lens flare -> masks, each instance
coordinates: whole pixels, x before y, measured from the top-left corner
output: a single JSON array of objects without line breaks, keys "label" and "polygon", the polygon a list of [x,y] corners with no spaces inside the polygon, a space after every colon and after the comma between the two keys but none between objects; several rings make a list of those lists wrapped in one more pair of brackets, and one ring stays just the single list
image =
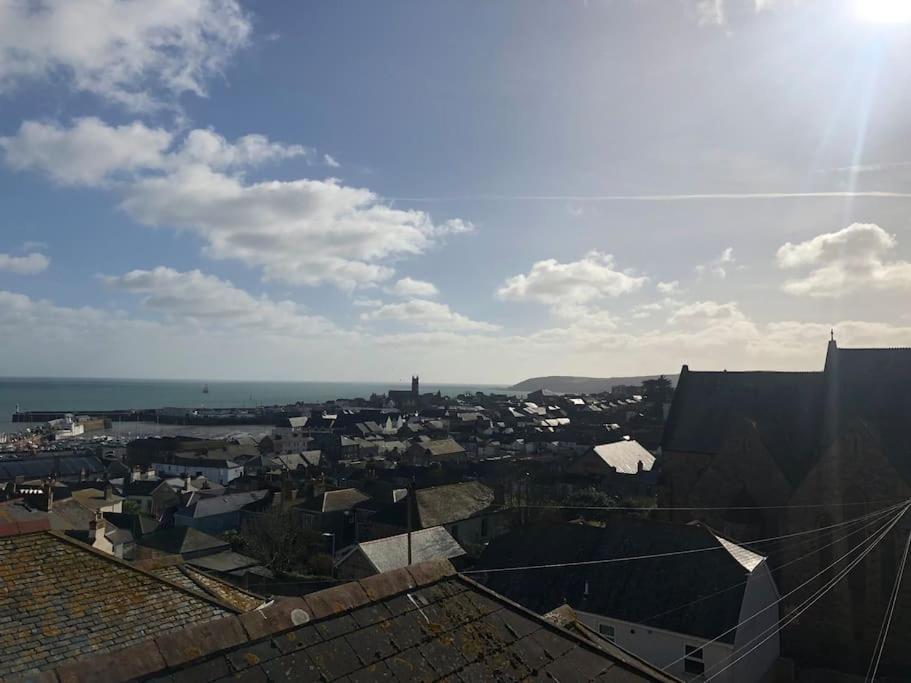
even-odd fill
[{"label": "lens flare", "polygon": [[858,18],[865,21],[881,23],[900,23],[911,22],[911,0],[855,0],[855,10]]}]

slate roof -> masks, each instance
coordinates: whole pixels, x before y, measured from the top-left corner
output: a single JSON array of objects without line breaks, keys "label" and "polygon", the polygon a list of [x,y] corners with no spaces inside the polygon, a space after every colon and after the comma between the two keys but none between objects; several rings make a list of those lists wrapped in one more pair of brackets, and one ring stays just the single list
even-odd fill
[{"label": "slate roof", "polygon": [[422,449],[429,452],[431,457],[437,457],[449,455],[455,455],[464,453],[465,449],[453,439],[449,438],[447,439],[440,439],[428,441],[419,445]]},{"label": "slate roof", "polygon": [[469,518],[490,508],[494,502],[494,491],[480,482],[463,482],[454,484],[427,488],[415,491],[419,521],[422,528],[438,526]]},{"label": "slate roof", "polygon": [[[517,529],[489,543],[474,569],[482,571],[491,568],[563,563],[704,549],[697,552],[655,559],[507,572],[491,572],[475,575],[490,588],[539,613],[545,613],[565,603],[579,610],[707,639],[715,638],[738,622],[745,584],[708,599],[701,598],[746,581],[750,573],[765,558],[716,535],[706,527],[698,524],[673,524],[628,517],[615,517],[604,527],[575,524],[540,524]],[[669,606],[683,605],[698,600],[687,608],[666,612]],[[721,639],[732,644],[737,632],[733,631]]]},{"label": "slate roof", "polygon": [[205,597],[212,596],[242,612],[252,611],[266,602],[264,598],[227,583],[194,568],[183,564],[168,564],[170,565],[149,569],[153,574],[201,594]]},{"label": "slate roof", "polygon": [[839,430],[851,426],[854,421],[862,421],[881,440],[882,452],[907,482],[911,482],[911,431],[907,428],[911,415],[911,393],[907,390],[911,382],[911,348],[849,349],[839,348],[831,342],[826,362],[826,410],[822,433],[822,443],[825,447],[838,436]]},{"label": "slate roof", "polygon": [[202,597],[56,532],[48,531],[0,538],[0,676],[5,677],[30,671],[50,669],[63,662],[89,654],[119,650],[150,638],[182,627],[232,615],[236,611],[219,601]]},{"label": "slate roof", "polygon": [[248,556],[229,550],[213,554],[192,558],[186,562],[200,568],[221,573],[228,573],[242,569],[246,569],[258,566],[260,561]]},{"label": "slate roof", "polygon": [[829,343],[824,371],[819,372],[694,372],[683,366],[662,440],[662,451],[716,453],[734,420],[743,418],[753,421],[765,446],[791,484],[799,484],[815,463],[822,451],[846,428],[860,420],[881,440],[882,451],[906,480],[911,483],[911,434],[906,426],[911,416],[911,393],[906,389],[911,381],[911,348],[843,349],[833,341]]},{"label": "slate roof", "polygon": [[[435,559],[453,559],[465,555],[465,551],[451,535],[442,527],[433,527],[416,531],[411,534],[412,554],[412,564]],[[378,573],[407,566],[408,562],[408,533],[371,541],[363,542],[356,546],[367,558]]]},{"label": "slate roof", "polygon": [[697,372],[685,370],[681,373],[662,439],[662,451],[716,453],[732,425],[739,419],[752,420],[756,425],[763,443],[787,479],[793,484],[798,483],[814,464],[818,453],[818,437],[823,405],[824,376],[820,372]]},{"label": "slate roof", "polygon": [[124,497],[132,497],[130,496],[145,497],[150,496],[161,486],[167,484],[161,480],[134,480],[123,485],[122,492]]},{"label": "slate roof", "polygon": [[629,474],[637,474],[639,463],[642,462],[642,471],[650,471],[655,461],[655,457],[635,440],[623,440],[613,443],[597,445],[593,450],[606,464],[615,469],[618,473]]},{"label": "slate roof", "polygon": [[132,513],[120,513],[104,512],[103,515],[105,520],[110,524],[119,528],[128,530],[137,538],[145,534],[153,533],[158,527],[159,523],[157,519],[144,515]]},{"label": "slate roof", "polygon": [[[413,521],[414,528],[426,528],[444,525],[460,521],[490,510],[494,504],[494,491],[480,482],[463,482],[420,489],[415,491],[416,508]],[[405,497],[375,514],[371,520],[377,523],[397,526],[407,530],[407,511],[408,499]]]},{"label": "slate roof", "polygon": [[0,481],[14,481],[18,475],[27,480],[32,479],[45,479],[56,471],[59,477],[75,477],[80,475],[84,468],[88,476],[105,470],[100,459],[94,456],[63,456],[49,455],[47,456],[28,456],[20,458],[7,458],[0,461]]},{"label": "slate roof", "polygon": [[469,579],[455,574],[447,562],[414,565],[298,598],[284,599],[257,611],[190,628],[143,644],[142,656],[126,657],[118,653],[90,658],[57,668],[57,677],[75,682],[101,680],[212,681],[230,676],[249,681],[340,681],[375,680],[422,681],[449,680],[472,681],[538,679],[556,681],[675,681],[641,661],[618,657],[489,591]]},{"label": "slate roof", "polygon": [[191,527],[179,526],[171,528],[158,530],[143,536],[138,540],[139,545],[156,550],[162,553],[180,555],[198,553],[208,551],[212,553],[229,549],[231,544]]},{"label": "slate roof", "polygon": [[369,500],[369,496],[354,488],[348,488],[332,491],[327,491],[320,495],[301,502],[299,507],[317,512],[325,513],[349,510],[359,503]]},{"label": "slate roof", "polygon": [[245,507],[259,502],[269,495],[269,490],[255,491],[208,496],[200,496],[197,500],[187,507],[180,509],[177,514],[199,518],[235,512]]}]

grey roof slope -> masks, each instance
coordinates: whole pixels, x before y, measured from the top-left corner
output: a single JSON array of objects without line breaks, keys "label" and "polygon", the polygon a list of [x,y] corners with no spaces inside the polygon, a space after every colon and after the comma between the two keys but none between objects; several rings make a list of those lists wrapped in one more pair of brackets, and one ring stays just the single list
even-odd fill
[{"label": "grey roof slope", "polygon": [[[646,560],[563,567],[512,572],[491,572],[478,575],[488,587],[539,613],[546,613],[566,602],[575,609],[709,639],[714,638],[738,622],[745,586],[740,586],[709,599],[702,598],[745,581],[752,567],[764,558],[718,537],[700,524],[673,524],[618,516],[604,528],[578,524],[543,524],[519,528],[491,542],[485,549],[475,569],[562,563],[710,548],[715,550]],[[667,612],[668,607],[697,601],[684,609]],[[731,632],[721,640],[732,643],[737,632]]]},{"label": "grey roof slope", "polygon": [[906,427],[911,415],[911,392],[906,391],[911,379],[911,348],[839,348],[833,340],[829,344],[824,371],[819,372],[693,372],[683,367],[662,440],[662,451],[716,453],[734,421],[739,418],[753,421],[764,444],[786,478],[794,485],[798,484],[814,465],[823,449],[829,446],[843,430],[858,422],[865,424],[881,442],[883,452],[906,480],[911,481],[911,432]]},{"label": "grey roof slope", "polygon": [[230,548],[230,544],[220,539],[190,527],[179,526],[166,529],[162,529],[143,535],[138,541],[139,545],[169,554],[187,554],[205,551],[216,552]]},{"label": "grey roof slope", "polygon": [[265,608],[143,643],[142,657],[123,657],[118,653],[90,658],[56,669],[58,679],[72,681],[106,680],[209,681],[232,676],[245,680],[295,681],[384,680],[415,681],[457,680],[470,681],[539,679],[557,681],[655,681],[671,683],[677,680],[640,661],[618,657],[458,575],[447,562],[414,565],[298,598],[281,600]]},{"label": "grey roof slope", "polygon": [[331,491],[327,491],[319,495],[300,502],[297,506],[304,509],[324,513],[335,512],[349,510],[359,503],[369,500],[370,496],[367,495],[355,488],[348,488]]},{"label": "grey roof slope", "polygon": [[[471,481],[425,488],[414,490],[415,508],[414,528],[427,528],[435,526],[441,526],[466,519],[489,510],[493,507],[495,499],[493,490],[481,483]],[[408,525],[407,514],[408,497],[406,496],[376,513],[372,518],[375,523],[392,525],[406,530]]]},{"label": "grey roof slope", "polygon": [[5,589],[0,592],[0,676],[5,677],[30,671],[52,669],[60,663],[88,654],[118,650],[155,636],[183,627],[235,614],[236,610],[212,598],[205,598],[56,532],[42,532],[0,538],[0,581]]},{"label": "grey roof slope", "polygon": [[[416,563],[436,559],[452,559],[465,555],[465,551],[451,535],[441,526],[416,531],[411,534],[412,552],[412,562]],[[357,548],[364,554],[379,573],[408,566],[408,533],[357,544]]]},{"label": "grey roof slope", "polygon": [[234,512],[261,501],[269,495],[269,490],[254,491],[210,496],[201,496],[188,507],[179,509],[177,514],[199,518]]},{"label": "grey roof slope", "polygon": [[655,461],[655,457],[635,440],[622,440],[617,442],[597,445],[593,450],[606,464],[615,469],[618,473],[629,474],[636,474],[639,470],[639,463],[642,462],[642,471],[650,471]]},{"label": "grey roof slope", "polygon": [[825,414],[821,437],[823,447],[829,445],[842,429],[858,421],[866,425],[881,442],[882,452],[907,481],[911,483],[911,431],[907,426],[911,417],[911,393],[907,390],[911,382],[911,348],[839,348],[831,341],[825,367],[826,383]]},{"label": "grey roof slope", "polygon": [[760,437],[786,478],[793,484],[798,483],[814,464],[818,453],[818,434],[823,405],[824,376],[819,372],[694,372],[685,369],[681,374],[665,428],[662,443],[662,451],[717,453],[732,424],[739,419],[752,420],[758,428]]},{"label": "grey roof slope", "polygon": [[99,458],[92,456],[60,455],[47,455],[43,456],[30,456],[19,458],[9,458],[0,460],[0,481],[14,481],[18,475],[28,479],[45,479],[55,472],[61,477],[70,477],[79,476],[83,470],[89,475],[102,472],[104,468]]},{"label": "grey roof slope", "polygon": [[428,441],[418,445],[423,449],[429,452],[431,456],[440,456],[464,453],[465,449],[457,442],[451,438],[439,439]]},{"label": "grey roof slope", "polygon": [[423,528],[442,525],[469,518],[490,508],[494,502],[494,491],[480,482],[463,482],[454,484],[427,488],[415,491],[419,521]]}]

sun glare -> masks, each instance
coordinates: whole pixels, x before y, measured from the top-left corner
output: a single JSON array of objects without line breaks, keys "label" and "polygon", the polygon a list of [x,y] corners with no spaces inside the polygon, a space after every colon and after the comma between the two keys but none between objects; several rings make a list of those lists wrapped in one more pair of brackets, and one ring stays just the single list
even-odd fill
[{"label": "sun glare", "polygon": [[911,22],[911,0],[855,0],[855,7],[857,15],[861,20],[882,23],[896,23]]}]

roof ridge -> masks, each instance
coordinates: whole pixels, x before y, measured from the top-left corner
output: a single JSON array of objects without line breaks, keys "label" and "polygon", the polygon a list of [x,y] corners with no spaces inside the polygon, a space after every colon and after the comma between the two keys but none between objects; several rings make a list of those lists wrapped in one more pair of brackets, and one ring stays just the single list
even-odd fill
[{"label": "roof ridge", "polygon": [[[357,546],[362,546],[381,542],[407,535],[409,532],[407,531],[400,533],[380,538],[363,541],[356,543]],[[436,526],[427,527],[419,529],[415,529],[410,532],[412,536],[422,532],[432,531],[438,529],[444,529],[443,525],[434,525]]]},{"label": "roof ridge", "polygon": [[[68,536],[60,531],[51,530],[45,532],[76,547],[81,550],[92,554],[120,567],[140,574],[157,582],[162,582],[184,593],[199,598],[198,594],[184,587],[177,583],[158,576],[152,572],[136,566],[130,563]],[[230,612],[237,614],[239,610],[219,600],[211,598],[204,598],[218,607]]]},{"label": "roof ridge", "polygon": [[[547,619],[541,614],[535,612],[515,602],[465,575],[458,573],[455,578],[470,585],[472,589],[484,593],[491,599],[507,606],[511,609],[521,613],[539,623],[544,627],[557,632],[564,636],[569,636],[575,641],[589,649],[602,653],[607,653],[607,651],[579,634],[556,624]],[[641,663],[645,663],[649,668],[658,671],[654,665],[634,657]],[[674,680],[670,676],[668,680]]]},{"label": "roof ridge", "polygon": [[[456,574],[455,568],[446,560],[431,560],[336,586],[297,598],[284,598],[252,612],[237,614],[238,610],[232,608],[234,615],[211,621],[189,625],[148,639],[129,647],[142,652],[143,656],[123,657],[125,648],[94,655],[56,667],[51,674],[61,681],[90,681],[99,678],[112,681],[134,680],[179,669],[187,664],[196,663],[247,642],[258,642],[297,628],[311,621],[319,621],[416,588],[428,586]],[[194,591],[182,588],[184,592],[199,597]]]}]

